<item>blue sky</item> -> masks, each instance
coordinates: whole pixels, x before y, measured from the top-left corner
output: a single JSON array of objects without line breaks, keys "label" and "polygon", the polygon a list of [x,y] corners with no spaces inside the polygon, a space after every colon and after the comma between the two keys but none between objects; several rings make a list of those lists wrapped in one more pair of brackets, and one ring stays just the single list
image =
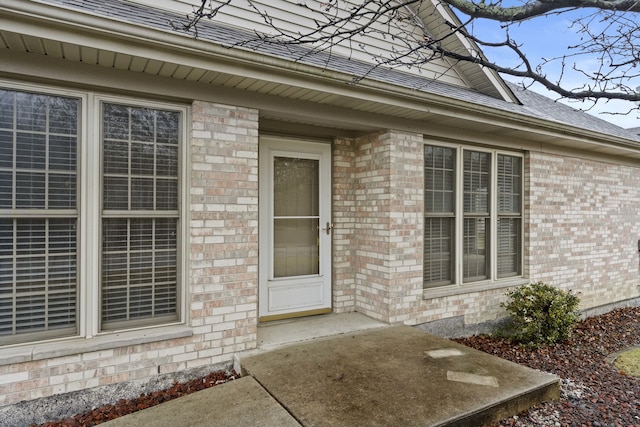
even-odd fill
[{"label": "blue sky", "polygon": [[[560,56],[567,51],[567,46],[578,41],[579,37],[574,29],[569,28],[571,20],[579,11],[554,16],[539,17],[510,28],[511,37],[521,44],[532,64],[538,64],[541,57],[552,58]],[[626,115],[601,114],[605,112],[625,112],[634,107],[633,103],[622,101],[605,101],[601,100],[587,112],[625,128],[634,127],[640,127],[640,112],[634,111]],[[504,31],[500,27],[500,23],[485,22],[475,24],[475,34],[481,34],[484,39],[504,41]],[[492,60],[502,64],[513,62],[514,56],[505,51],[484,49],[485,54]],[[572,62],[577,61],[586,68],[592,68],[595,64],[595,58],[581,57],[570,61],[565,69],[571,68]],[[575,83],[576,87],[583,77],[574,72],[565,72],[564,82]],[[592,103],[581,103],[574,101],[561,100],[576,109],[587,109]],[[559,97],[541,87],[532,86],[530,89],[555,99]],[[560,66],[545,68],[548,76],[559,75]],[[522,79],[503,75],[505,79],[519,83]],[[640,81],[630,83],[631,87],[640,86]]]}]

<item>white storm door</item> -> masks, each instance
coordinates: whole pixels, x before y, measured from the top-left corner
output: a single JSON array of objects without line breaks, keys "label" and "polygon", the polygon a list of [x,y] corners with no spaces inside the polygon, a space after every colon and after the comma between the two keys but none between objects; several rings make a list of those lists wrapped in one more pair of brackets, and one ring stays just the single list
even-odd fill
[{"label": "white storm door", "polygon": [[259,318],[263,321],[331,312],[331,235],[332,231],[331,216],[331,148],[329,144],[313,143],[274,138],[260,138],[259,177],[260,195]]}]

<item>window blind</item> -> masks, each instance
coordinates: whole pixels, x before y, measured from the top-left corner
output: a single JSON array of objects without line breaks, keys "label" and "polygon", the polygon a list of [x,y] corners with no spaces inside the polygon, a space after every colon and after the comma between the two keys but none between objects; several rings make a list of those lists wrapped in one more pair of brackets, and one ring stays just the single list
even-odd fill
[{"label": "window blind", "polygon": [[75,334],[77,330],[77,297],[78,293],[77,248],[77,224],[78,218],[77,195],[77,156],[79,136],[79,99],[0,89],[0,345]]},{"label": "window blind", "polygon": [[104,103],[102,107],[102,149],[103,153],[101,291],[101,325],[104,330],[158,323],[178,319],[178,265],[179,183],[178,176],[180,115],[176,112],[114,104]]},{"label": "window blind", "polygon": [[455,167],[456,157],[454,149],[441,147],[425,146],[425,168],[424,172],[425,202],[424,268],[424,282],[426,287],[438,286],[452,283],[455,279],[454,274],[454,243],[455,207]]}]

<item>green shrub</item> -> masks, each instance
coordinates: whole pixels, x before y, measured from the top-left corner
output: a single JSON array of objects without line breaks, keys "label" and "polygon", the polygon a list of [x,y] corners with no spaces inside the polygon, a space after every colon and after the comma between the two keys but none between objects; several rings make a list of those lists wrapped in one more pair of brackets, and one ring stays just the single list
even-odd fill
[{"label": "green shrub", "polygon": [[516,288],[508,291],[505,295],[511,300],[507,303],[501,303],[501,306],[506,308],[511,317],[507,325],[507,332],[511,339],[517,342],[535,347],[545,344],[550,344],[567,340],[570,336],[575,326],[580,321],[580,313],[578,309],[580,300],[576,295],[543,283],[538,282]]}]

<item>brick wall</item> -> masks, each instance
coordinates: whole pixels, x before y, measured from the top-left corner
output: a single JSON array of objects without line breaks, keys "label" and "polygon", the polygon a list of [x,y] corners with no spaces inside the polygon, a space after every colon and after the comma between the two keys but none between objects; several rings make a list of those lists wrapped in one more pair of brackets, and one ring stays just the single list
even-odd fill
[{"label": "brick wall", "polygon": [[528,213],[528,226],[526,232],[525,256],[530,278],[535,281],[541,280],[553,285],[579,292],[583,309],[638,297],[640,281],[640,260],[637,243],[640,238],[640,168],[592,160],[587,160],[535,152],[531,152],[526,159],[528,173],[528,197],[525,208]]},{"label": "brick wall", "polygon": [[190,210],[187,282],[189,321],[193,328],[193,336],[158,341],[29,362],[0,365],[0,405],[99,386],[134,380],[144,381],[158,375],[230,362],[235,352],[256,347],[257,311],[258,236],[258,113],[254,110],[197,102],[192,107],[190,182]]}]

